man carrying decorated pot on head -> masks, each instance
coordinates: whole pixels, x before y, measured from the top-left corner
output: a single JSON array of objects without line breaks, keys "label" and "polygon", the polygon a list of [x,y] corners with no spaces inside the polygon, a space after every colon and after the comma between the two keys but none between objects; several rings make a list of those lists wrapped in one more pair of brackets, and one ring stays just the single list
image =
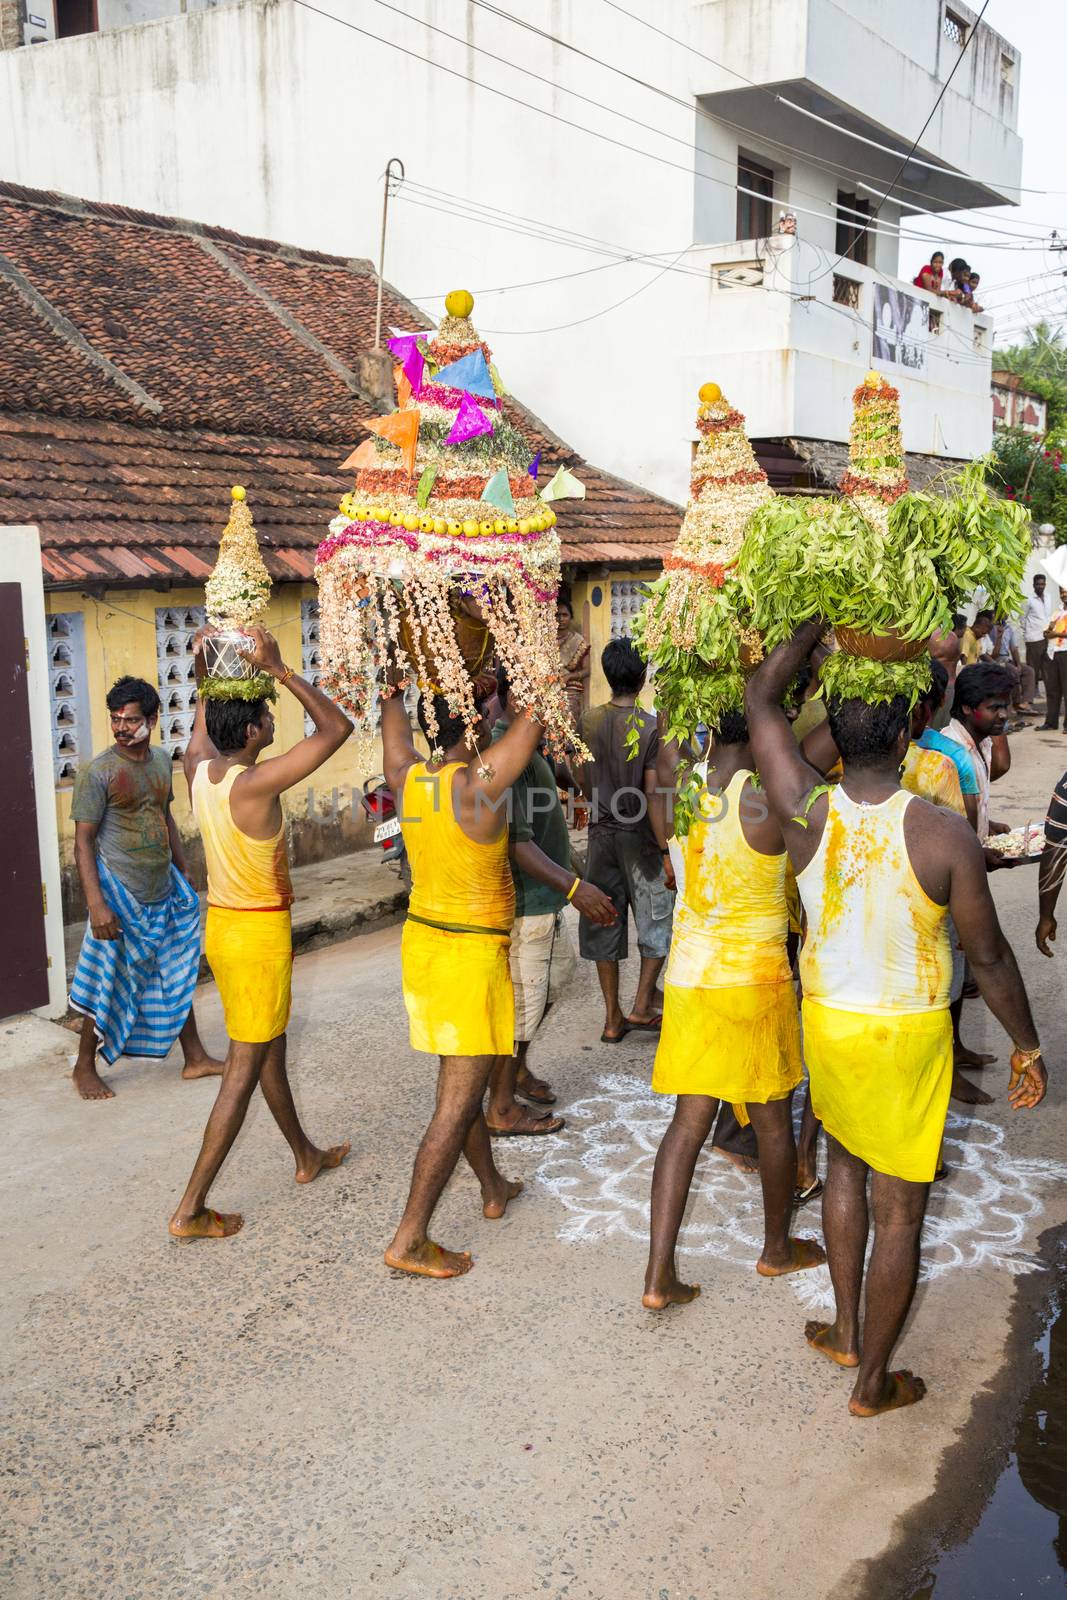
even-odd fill
[{"label": "man carrying decorated pot on head", "polygon": [[[219,989],[231,1042],[220,1087],[189,1182],[168,1227],[179,1238],[227,1238],[243,1227],[243,1217],[207,1209],[207,1194],[242,1125],[257,1084],[294,1155],[297,1183],[307,1183],[344,1160],[349,1144],[322,1149],[312,1143],[300,1123],[286,1073],[286,1032],[291,1006],[292,952],[290,910],[292,899],[281,794],[314,773],[350,737],[351,724],[334,702],[284,664],[276,641],[260,627],[247,625],[264,612],[270,584],[258,552],[243,489],[235,488],[233,510],[214,575],[207,585],[208,615],[232,625],[222,632],[208,628],[198,637],[198,706],[184,764],[207,863],[208,891],[206,955]],[[276,682],[290,691],[314,724],[314,732],[284,754],[259,761],[274,740],[275,726],[269,703],[276,695]],[[205,655],[232,673],[242,658],[253,671],[246,677],[207,675]]]}]

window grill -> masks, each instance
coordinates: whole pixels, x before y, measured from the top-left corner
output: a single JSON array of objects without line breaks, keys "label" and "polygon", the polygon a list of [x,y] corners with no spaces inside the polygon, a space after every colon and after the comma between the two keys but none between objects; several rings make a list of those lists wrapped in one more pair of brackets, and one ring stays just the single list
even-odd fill
[{"label": "window grill", "polygon": [[205,606],[170,606],[155,609],[158,686],[161,700],[160,729],[162,746],[174,762],[180,761],[184,755],[195,717],[197,698],[195,683],[195,662],[193,643],[196,632],[206,621]]},{"label": "window grill", "polygon": [[943,22],[943,33],[948,40],[962,48],[966,42],[968,29],[967,23],[953,11],[946,7]]},{"label": "window grill", "polygon": [[861,286],[859,281],[836,273],[833,275],[832,298],[834,303],[858,311],[860,307],[860,294]]}]

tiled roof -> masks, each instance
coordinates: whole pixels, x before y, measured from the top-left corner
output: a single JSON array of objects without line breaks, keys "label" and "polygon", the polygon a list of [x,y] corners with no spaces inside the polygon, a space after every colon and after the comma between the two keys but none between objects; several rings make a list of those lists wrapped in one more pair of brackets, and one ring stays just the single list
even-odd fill
[{"label": "tiled roof", "polygon": [[[337,466],[366,434],[362,424],[383,408],[359,380],[359,360],[373,347],[376,282],[370,263],[300,250],[207,226],[0,184],[0,523],[36,523],[41,530],[46,580],[50,585],[197,582],[207,575],[233,481],[246,482],[267,563],[276,579],[311,577],[314,549],[350,480]],[[675,539],[681,509],[586,463],[520,403],[509,399],[506,409],[542,456],[541,483],[564,461],[585,481],[588,498],[559,506],[565,560],[574,563],[655,565]],[[385,328],[425,327],[425,315],[387,284],[382,304]]]}]

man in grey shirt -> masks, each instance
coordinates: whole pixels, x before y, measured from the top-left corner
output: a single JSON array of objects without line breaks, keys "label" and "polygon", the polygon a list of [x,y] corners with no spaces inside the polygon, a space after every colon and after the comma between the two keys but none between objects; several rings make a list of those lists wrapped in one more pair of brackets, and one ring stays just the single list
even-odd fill
[{"label": "man in grey shirt", "polygon": [[71,990],[71,1004],[85,1015],[72,1081],[83,1099],[104,1100],[114,1096],[95,1068],[98,1044],[110,1064],[121,1054],[164,1057],[179,1038],[184,1054],[183,1078],[221,1074],[222,1064],[206,1055],[190,1004],[199,966],[199,903],[189,879],[181,838],[172,815],[171,761],[163,750],[150,744],[161,704],[154,688],[142,679],[123,677],[106,696],[115,742],[77,774],[71,815],[75,825],[75,855],[89,918]]},{"label": "man in grey shirt", "polygon": [[[593,761],[575,771],[578,782],[591,804],[586,879],[612,899],[618,919],[606,927],[582,921],[579,928],[580,956],[595,961],[605,1003],[604,1043],[618,1043],[629,1030],[658,1031],[662,1020],[654,1005],[656,982],[670,948],[673,920],[673,892],[668,888],[664,861],[648,816],[649,797],[655,793],[659,734],[655,715],[641,710],[636,701],[645,680],[645,666],[634,645],[628,639],[612,639],[602,653],[602,666],[612,692],[610,701],[585,711],[578,727]],[[628,915],[632,911],[641,959],[639,982],[631,1013],[624,1015],[619,1002],[619,963],[628,955]],[[627,749],[631,727],[636,731],[636,750]]]}]

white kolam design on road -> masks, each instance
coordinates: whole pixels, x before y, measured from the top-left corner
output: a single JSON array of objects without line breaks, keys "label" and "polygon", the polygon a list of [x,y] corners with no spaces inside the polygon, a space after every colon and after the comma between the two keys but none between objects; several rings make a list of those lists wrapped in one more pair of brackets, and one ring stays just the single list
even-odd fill
[{"label": "white kolam design on road", "polygon": [[[673,1112],[672,1098],[653,1094],[646,1080],[618,1073],[597,1078],[599,1092],[566,1108],[567,1131],[540,1163],[536,1178],[566,1212],[557,1237],[573,1242],[623,1236],[647,1248],[652,1172],[657,1149]],[[933,1185],[923,1233],[920,1283],[956,1270],[990,1264],[1020,1275],[1038,1269],[1041,1263],[1022,1248],[1028,1227],[1044,1210],[1040,1189],[1067,1180],[1067,1163],[1049,1159],[1013,1157],[1007,1149],[1004,1130],[991,1122],[948,1113],[944,1158],[950,1172],[946,1181]],[[709,1144],[698,1163],[678,1250],[688,1257],[713,1257],[751,1272],[762,1246],[762,1203],[758,1178],[740,1175],[727,1160],[711,1153]],[[826,1267],[788,1277],[802,1305],[813,1310],[830,1309],[834,1303]],[[818,1204],[797,1213],[796,1232],[821,1237]]]}]

